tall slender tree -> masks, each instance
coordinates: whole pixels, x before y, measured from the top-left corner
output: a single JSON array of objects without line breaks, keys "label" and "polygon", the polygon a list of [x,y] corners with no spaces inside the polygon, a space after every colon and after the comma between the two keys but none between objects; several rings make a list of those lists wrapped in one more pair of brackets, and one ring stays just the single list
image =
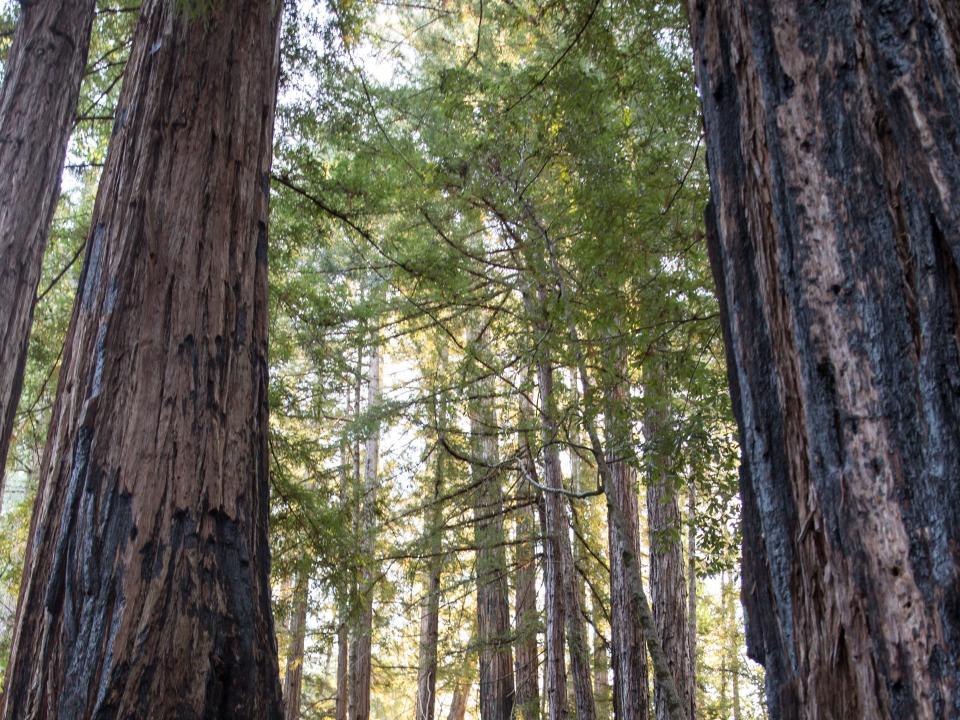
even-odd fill
[{"label": "tall slender tree", "polygon": [[[645,461],[647,469],[647,517],[650,540],[650,577],[651,599],[655,622],[673,677],[676,689],[684,708],[684,717],[693,720],[694,691],[690,663],[690,647],[687,594],[682,543],[682,525],[673,471],[675,459],[670,424],[670,392],[662,354],[654,353],[648,359],[649,364],[644,393],[648,407],[644,419]],[[657,720],[668,720],[669,712],[660,682],[654,685],[654,703]]]},{"label": "tall slender tree", "polygon": [[[350,710],[350,720],[369,720],[370,704],[373,618],[373,598],[376,575],[370,565],[365,565],[360,579],[360,612],[350,644],[351,664],[350,691],[351,695]],[[374,422],[367,435],[365,444],[363,485],[360,500],[360,518],[359,527],[366,562],[371,559],[374,545],[375,515],[379,477],[379,451],[380,437],[379,422]],[[379,339],[375,339],[370,349],[367,373],[367,412],[375,414],[379,412],[378,406],[381,400],[381,351]]]},{"label": "tall slender tree", "polygon": [[0,496],[3,489],[4,469],[23,381],[28,342],[44,252],[60,190],[60,181],[86,63],[96,0],[37,0],[20,4],[20,17],[4,68],[0,99],[0,280],[0,390]]},{"label": "tall slender tree", "polygon": [[[482,720],[509,720],[513,713],[515,691],[511,642],[509,593],[508,589],[503,522],[502,471],[500,467],[499,431],[495,401],[495,387],[489,370],[490,362],[472,362],[473,373],[480,379],[475,383],[469,405],[471,448],[473,456],[479,461],[473,465],[475,542],[477,547],[477,637],[479,645],[479,662],[480,712]],[[480,358],[490,358],[488,340],[483,331],[485,319],[481,316],[478,320],[478,327],[471,331],[470,351]]]},{"label": "tall slender tree", "polygon": [[950,2],[863,3],[844,0],[828,3],[690,0],[689,16],[705,122],[713,204],[708,213],[708,239],[722,308],[731,390],[740,430],[744,549],[743,585],[750,655],[765,665],[769,708],[773,718],[868,717],[882,719],[951,717],[960,713],[960,565],[956,549],[960,533],[960,375],[960,67],[960,7]]},{"label": "tall slender tree", "polygon": [[269,586],[267,435],[267,218],[274,107],[278,73],[279,3],[251,0],[211,5],[200,19],[167,0],[146,0],[142,6],[88,239],[84,267],[63,359],[49,439],[44,453],[4,698],[5,718],[170,717],[281,718],[281,702]]},{"label": "tall slender tree", "polygon": [[616,504],[625,519],[625,526],[622,530],[612,523],[607,524],[610,561],[611,624],[611,654],[614,679],[613,692],[614,715],[617,720],[647,720],[650,705],[646,642],[642,626],[636,620],[635,599],[628,584],[623,551],[628,547],[638,559],[640,554],[639,512],[636,487],[636,472],[631,463],[633,452],[629,416],[629,393],[622,363],[615,363],[616,368],[606,390],[605,415],[607,458],[611,481],[607,491],[610,502]]},{"label": "tall slender tree", "polygon": [[290,641],[286,656],[283,686],[284,720],[299,720],[300,715],[305,648],[306,625],[308,605],[309,581],[305,574],[299,574],[293,586],[293,604],[288,624],[288,633]]}]

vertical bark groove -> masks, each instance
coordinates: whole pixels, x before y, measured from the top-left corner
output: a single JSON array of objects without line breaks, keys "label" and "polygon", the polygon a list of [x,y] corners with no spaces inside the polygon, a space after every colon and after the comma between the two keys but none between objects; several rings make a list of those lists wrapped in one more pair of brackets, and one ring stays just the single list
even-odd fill
[{"label": "vertical bark groove", "polygon": [[741,435],[744,542],[743,587],[751,655],[766,665],[768,698],[773,717],[952,717],[960,713],[960,636],[957,538],[960,530],[954,509],[960,499],[960,356],[956,342],[957,278],[950,273],[960,257],[960,77],[957,65],[958,12],[954,3],[918,0],[897,3],[857,0],[829,3],[689,0],[691,30],[706,127],[713,206],[708,213],[709,247],[722,310],[732,395]]},{"label": "vertical bark groove", "polygon": [[0,224],[0,344],[0,495],[15,415],[22,388],[28,342],[45,247],[59,195],[61,175],[87,57],[96,0],[37,0],[21,4],[21,15],[4,69],[3,84],[0,93]]},{"label": "vertical bark groove", "polygon": [[173,2],[147,0],[142,7],[118,107],[118,116],[96,202],[79,295],[71,321],[32,522],[4,702],[6,718],[218,717],[281,718],[281,701],[269,586],[267,438],[267,317],[266,226],[279,41],[279,3],[244,0],[227,8],[216,5],[202,23],[178,16]]}]

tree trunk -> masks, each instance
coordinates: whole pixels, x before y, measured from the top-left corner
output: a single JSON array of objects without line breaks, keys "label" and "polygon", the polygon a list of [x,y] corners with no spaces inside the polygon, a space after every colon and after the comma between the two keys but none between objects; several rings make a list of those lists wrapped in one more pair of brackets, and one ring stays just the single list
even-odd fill
[{"label": "tree trunk", "polygon": [[621,534],[614,523],[608,523],[608,537],[610,561],[611,627],[611,661],[614,678],[613,697],[614,715],[617,720],[647,720],[649,713],[649,694],[646,640],[642,627],[637,620],[637,612],[624,565],[624,548],[628,547],[636,558],[640,558],[640,536],[635,471],[628,460],[633,454],[629,425],[628,394],[624,379],[616,378],[607,392],[606,401],[605,424],[607,431],[607,462],[611,480],[607,489],[608,501],[618,507],[625,520],[625,534]]},{"label": "tree trunk", "polygon": [[[421,600],[421,620],[418,655],[417,694],[415,712],[415,720],[433,720],[435,715],[440,593],[440,580],[444,559],[442,553],[442,524],[441,501],[444,485],[446,453],[439,441],[434,450],[436,454],[432,499],[425,512],[426,547],[428,552],[426,592]],[[439,402],[432,402],[433,409],[430,414],[439,435],[443,433],[447,423],[445,402],[442,397]],[[440,364],[446,365],[446,349],[441,347]]]},{"label": "tree trunk", "polygon": [[[594,720],[595,712],[589,654],[576,584],[565,496],[559,492],[545,492],[546,539],[545,544],[547,627],[548,698],[551,720],[567,717],[565,683],[564,636],[569,649],[576,710],[578,720]],[[548,360],[539,360],[538,365],[538,378],[541,400],[545,484],[547,488],[563,490],[563,481],[558,446],[558,432],[554,391],[554,370]]]},{"label": "tree trunk", "polygon": [[[538,524],[536,516],[537,495],[535,490],[527,483],[521,483],[518,493],[518,500],[523,504],[517,514],[514,562],[515,566],[515,628],[516,642],[515,649],[516,707],[521,720],[540,720],[539,668],[539,652],[537,639],[540,626],[540,619],[536,604],[537,598],[536,567],[534,545]],[[528,423],[532,422],[532,406],[525,398],[521,400],[520,415],[522,426],[517,443],[521,449],[520,462],[525,463],[526,471],[531,477],[537,475],[530,446]]]},{"label": "tree trunk", "polygon": [[336,688],[335,720],[347,720],[349,713],[349,633],[345,620],[341,619],[341,623],[337,635],[337,655]]},{"label": "tree trunk", "polygon": [[309,588],[306,576],[299,578],[294,588],[294,608],[289,620],[288,630],[290,639],[290,646],[287,653],[283,690],[283,697],[285,705],[284,714],[284,720],[298,720],[300,716],[303,665],[305,653],[305,638]]},{"label": "tree trunk", "polygon": [[471,688],[471,684],[458,682],[454,689],[451,706],[448,715],[448,720],[464,720],[466,713],[467,704]]},{"label": "tree trunk", "polygon": [[[376,575],[368,563],[361,573],[359,599],[361,607],[354,635],[350,643],[351,663],[352,667],[350,685],[350,720],[369,720],[370,712],[371,665],[374,583]],[[379,458],[379,427],[375,424],[367,437],[365,445],[364,472],[359,524],[364,557],[371,563],[374,550],[375,514],[378,484]],[[370,351],[367,381],[368,385],[367,411],[376,412],[380,401],[381,385],[381,355],[379,346],[375,340]]]},{"label": "tree trunk", "polygon": [[[668,380],[658,357],[649,360],[655,367],[646,384],[645,397],[648,407],[644,420],[645,452],[648,475],[647,490],[648,527],[650,542],[650,581],[652,608],[657,629],[687,720],[692,720],[693,689],[690,671],[690,651],[687,594],[681,538],[682,526],[676,487],[670,472],[673,444],[669,439],[669,397]],[[662,687],[654,682],[654,707],[657,720],[669,720],[669,713]]]},{"label": "tree trunk", "polygon": [[687,609],[688,634],[690,697],[690,717],[695,720],[697,716],[697,653],[696,649],[697,641],[696,593],[697,589],[696,538],[696,486],[693,476],[688,483],[687,508],[687,533],[688,537],[687,554],[688,610]]},{"label": "tree trunk", "polygon": [[3,84],[0,90],[0,214],[0,324],[0,493],[2,497],[4,468],[12,434],[15,415],[22,388],[28,342],[46,243],[59,195],[60,181],[88,52],[96,0],[37,0],[21,3],[20,17],[3,73]]},{"label": "tree trunk", "polygon": [[[510,621],[510,609],[503,526],[503,506],[499,458],[497,412],[493,404],[495,387],[488,379],[477,382],[469,407],[472,455],[483,463],[472,466],[473,480],[476,487],[474,497],[474,527],[476,547],[477,606],[479,654],[480,712],[482,720],[508,720],[512,717],[514,701],[514,684]],[[473,337],[472,344],[475,352],[486,355],[482,337]],[[481,377],[489,372],[486,368],[475,368]]]},{"label": "tree trunk", "polygon": [[281,718],[281,702],[269,583],[267,437],[267,217],[274,103],[278,68],[279,4],[249,0],[213,5],[201,23],[179,15],[174,2],[147,0],[142,6],[92,222],[80,287],[67,339],[31,529],[7,679],[4,717],[59,718],[118,717]]},{"label": "tree trunk", "polygon": [[950,718],[960,714],[960,586],[957,582],[960,491],[960,88],[960,10],[955,2],[765,2],[690,0],[691,29],[706,127],[713,204],[708,214],[708,241],[722,311],[732,396],[740,430],[744,549],[743,586],[750,656],[764,663],[772,718]]}]

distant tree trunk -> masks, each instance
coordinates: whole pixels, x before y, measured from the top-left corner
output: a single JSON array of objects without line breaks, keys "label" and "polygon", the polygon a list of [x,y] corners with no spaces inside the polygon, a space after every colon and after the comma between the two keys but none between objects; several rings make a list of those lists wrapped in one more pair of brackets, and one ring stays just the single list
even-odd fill
[{"label": "distant tree trunk", "polygon": [[713,204],[708,213],[708,244],[720,299],[732,396],[740,430],[744,549],[743,584],[750,656],[765,664],[769,707],[773,718],[934,718],[960,715],[960,590],[957,546],[960,534],[960,346],[960,7],[954,2],[765,2],[690,0],[690,23],[704,113]]},{"label": "distant tree trunk", "polygon": [[[650,543],[650,581],[652,608],[655,622],[687,720],[692,720],[693,688],[690,670],[690,653],[687,593],[681,537],[682,525],[676,488],[671,471],[673,444],[666,435],[670,432],[668,381],[659,357],[652,357],[649,362],[655,367],[646,381],[645,396],[648,406],[644,419],[645,459],[648,473],[647,490],[647,512]],[[657,720],[669,720],[669,711],[660,683],[654,682],[654,706]]]},{"label": "distant tree trunk", "polygon": [[[515,575],[515,642],[516,707],[521,720],[540,720],[539,668],[539,651],[537,639],[540,626],[540,619],[536,604],[537,596],[536,569],[534,545],[538,524],[536,513],[537,493],[528,483],[522,483],[518,492],[518,501],[524,504],[517,513],[514,563],[516,568]],[[525,397],[521,402],[519,415],[522,425],[518,440],[521,451],[520,462],[524,463],[526,473],[533,477],[537,474],[531,449],[529,423],[533,423],[532,406]]]},{"label": "distant tree trunk", "polygon": [[30,331],[45,247],[59,195],[60,180],[88,52],[96,0],[36,0],[21,3],[20,17],[3,73],[3,84],[0,90],[0,285],[0,397],[0,494],[2,498],[4,469],[23,380]]},{"label": "distant tree trunk", "polygon": [[[349,716],[349,682],[350,678],[349,629],[348,625],[350,613],[349,604],[344,602],[338,609],[337,652],[336,685],[335,720],[347,720]],[[347,516],[350,506],[351,490],[359,480],[359,448],[351,448],[348,438],[345,434],[340,444],[341,464],[341,478],[340,499],[341,511]],[[359,395],[359,381],[352,388],[348,388],[345,404],[347,417],[356,420],[360,400]]]},{"label": "distant tree trunk", "polygon": [[[364,558],[366,563],[361,573],[359,599],[361,607],[354,635],[350,642],[351,664],[352,668],[350,683],[350,720],[370,720],[371,664],[374,584],[376,575],[371,565],[374,548],[375,516],[378,486],[379,458],[379,426],[375,423],[366,439],[362,496],[360,500],[360,518],[359,525]],[[367,412],[377,412],[381,393],[381,351],[375,339],[370,350],[367,380],[368,387]]]},{"label": "distant tree trunk", "polygon": [[697,716],[697,653],[696,649],[697,641],[697,611],[696,594],[697,590],[696,537],[696,486],[693,476],[688,483],[687,532],[688,538],[687,555],[688,609],[687,613],[688,625],[690,696],[690,717],[695,720]]},{"label": "distant tree trunk", "polygon": [[117,110],[117,120],[95,206],[82,276],[65,349],[28,545],[4,700],[5,718],[179,717],[281,718],[282,708],[269,586],[267,422],[267,216],[274,105],[278,70],[279,4],[250,0],[212,5],[202,22],[187,19],[167,0],[146,0],[142,6]]},{"label": "distant tree trunk", "polygon": [[617,720],[647,720],[649,713],[649,695],[646,638],[637,616],[634,597],[629,586],[624,560],[623,547],[629,547],[636,558],[640,558],[640,539],[638,502],[636,488],[636,473],[630,462],[634,452],[629,425],[629,396],[625,379],[616,377],[606,392],[605,426],[607,430],[607,461],[611,479],[607,492],[609,501],[618,507],[625,520],[625,535],[621,534],[614,523],[608,523],[608,537],[610,561],[611,625],[611,654],[614,679],[613,694],[614,715]]},{"label": "distant tree trunk", "polygon": [[305,644],[306,622],[308,602],[308,581],[306,576],[300,576],[294,588],[294,606],[289,621],[288,631],[290,639],[290,646],[287,653],[283,690],[283,697],[285,705],[284,716],[285,720],[298,720],[300,716],[303,665],[305,652]]},{"label": "distant tree trunk", "polygon": [[[442,526],[441,499],[444,485],[446,457],[444,449],[439,442],[435,448],[435,463],[432,499],[425,511],[426,548],[429,554],[427,561],[427,580],[425,593],[421,600],[421,621],[418,654],[418,670],[415,720],[433,720],[435,714],[440,593],[440,579],[443,566],[442,544]],[[430,415],[439,435],[443,433],[446,425],[446,412],[445,403],[442,398],[439,402],[432,402],[433,409]],[[441,363],[446,364],[446,351],[441,349]]]},{"label": "distant tree trunk", "polygon": [[[608,652],[608,646],[603,636],[598,630],[594,635],[593,654],[594,689],[598,720],[608,720],[613,717],[612,688],[610,677],[610,662]],[[599,608],[600,603],[595,600],[592,606],[594,625],[599,629],[603,616]]]},{"label": "distant tree trunk", "polygon": [[[564,636],[569,649],[577,715],[578,720],[595,720],[595,711],[589,654],[578,595],[569,534],[570,526],[564,495],[558,492],[545,492],[546,539],[545,543],[546,563],[548,696],[551,720],[567,717],[565,683]],[[554,394],[554,370],[549,361],[541,359],[538,363],[538,379],[541,398],[541,420],[543,427],[543,444],[545,484],[547,488],[563,490],[563,479],[557,442],[559,435],[556,417],[556,400]]]},{"label": "distant tree trunk", "polygon": [[448,715],[448,720],[464,720],[466,713],[467,704],[472,686],[472,684],[468,683],[458,682],[454,689],[451,706]]},{"label": "distant tree trunk", "polygon": [[[468,410],[470,418],[471,449],[473,456],[483,462],[472,468],[475,487],[474,501],[477,587],[477,607],[479,652],[480,713],[482,720],[508,720],[512,717],[514,701],[514,686],[510,623],[510,607],[504,542],[501,473],[499,469],[498,424],[494,398],[495,389],[491,381],[483,379],[477,383]],[[472,344],[477,354],[486,355],[483,338],[471,337]],[[490,373],[486,367],[477,367],[476,372],[482,377]]]},{"label": "distant tree trunk", "polygon": [[349,633],[346,623],[341,614],[341,623],[338,629],[337,636],[336,702],[335,707],[335,720],[346,720],[349,716]]}]

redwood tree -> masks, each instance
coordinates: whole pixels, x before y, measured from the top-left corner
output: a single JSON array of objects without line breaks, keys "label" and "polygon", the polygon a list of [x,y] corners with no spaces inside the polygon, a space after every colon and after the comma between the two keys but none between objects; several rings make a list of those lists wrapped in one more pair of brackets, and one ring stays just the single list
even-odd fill
[{"label": "redwood tree", "polygon": [[740,429],[744,548],[743,586],[750,654],[766,666],[769,705],[774,718],[933,718],[960,714],[960,585],[957,581],[960,490],[960,108],[960,5],[939,1],[806,3],[795,0],[691,0],[688,7],[704,112],[713,203],[708,213],[709,243],[722,307],[731,388]]},{"label": "redwood tree", "polygon": [[31,528],[4,701],[6,718],[183,717],[281,718],[276,645],[270,613],[267,446],[267,213],[277,72],[280,3],[250,0],[211,4],[201,19],[186,14],[171,0],[145,0],[138,21],[112,139],[93,214],[82,275],[67,340]]},{"label": "redwood tree", "polygon": [[61,174],[88,52],[96,0],[39,0],[21,3],[21,14],[5,66],[0,94],[0,274],[0,384],[0,491],[2,495],[4,468],[22,385],[29,337],[45,246],[59,194]]}]

